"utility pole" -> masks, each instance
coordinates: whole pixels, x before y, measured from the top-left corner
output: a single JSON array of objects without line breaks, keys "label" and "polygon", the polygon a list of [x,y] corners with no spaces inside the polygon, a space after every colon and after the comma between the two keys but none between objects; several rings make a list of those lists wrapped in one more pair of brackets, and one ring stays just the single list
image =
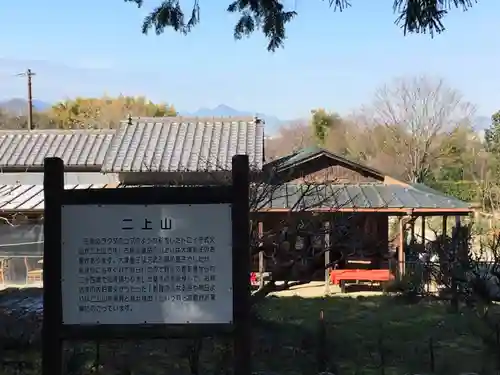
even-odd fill
[{"label": "utility pole", "polygon": [[16,75],[22,77],[27,77],[28,100],[28,128],[29,130],[33,130],[33,108],[32,87],[32,77],[36,75],[31,69],[27,69],[26,72],[21,73]]}]

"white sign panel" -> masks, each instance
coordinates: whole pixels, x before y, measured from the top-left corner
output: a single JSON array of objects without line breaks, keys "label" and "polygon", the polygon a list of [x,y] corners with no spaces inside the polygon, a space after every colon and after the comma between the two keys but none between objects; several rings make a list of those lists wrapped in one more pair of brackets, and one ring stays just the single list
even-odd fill
[{"label": "white sign panel", "polygon": [[107,206],[89,205],[71,205],[62,207],[62,299],[64,324],[143,324],[230,323],[233,318],[231,204],[199,204],[195,205],[111,205]]}]

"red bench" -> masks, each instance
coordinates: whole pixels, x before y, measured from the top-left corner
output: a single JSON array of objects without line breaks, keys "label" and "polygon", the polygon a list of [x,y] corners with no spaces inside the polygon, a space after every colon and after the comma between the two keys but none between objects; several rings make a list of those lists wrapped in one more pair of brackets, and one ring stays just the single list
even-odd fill
[{"label": "red bench", "polygon": [[251,272],[250,277],[250,282],[251,286],[257,286],[259,285],[259,281],[257,277],[257,274],[255,272]]},{"label": "red bench", "polygon": [[330,280],[333,285],[340,285],[343,293],[345,290],[344,285],[344,281],[376,281],[383,282],[393,280],[394,276],[389,269],[374,269],[370,270],[364,269],[339,269],[330,271]]}]

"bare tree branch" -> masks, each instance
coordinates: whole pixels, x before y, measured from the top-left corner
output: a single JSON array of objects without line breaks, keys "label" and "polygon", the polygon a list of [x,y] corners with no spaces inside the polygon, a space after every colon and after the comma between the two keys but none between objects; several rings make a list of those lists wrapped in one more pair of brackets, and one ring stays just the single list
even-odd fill
[{"label": "bare tree branch", "polygon": [[447,86],[443,80],[435,80],[428,77],[418,77],[410,79],[397,79],[389,85],[383,86],[377,90],[374,101],[370,109],[374,123],[385,127],[391,135],[392,139],[391,145],[392,149],[402,161],[406,161],[406,171],[408,180],[421,183],[429,172],[434,161],[444,155],[441,146],[442,136],[451,132],[459,125],[471,123],[475,109],[469,102],[465,101],[459,92]]}]

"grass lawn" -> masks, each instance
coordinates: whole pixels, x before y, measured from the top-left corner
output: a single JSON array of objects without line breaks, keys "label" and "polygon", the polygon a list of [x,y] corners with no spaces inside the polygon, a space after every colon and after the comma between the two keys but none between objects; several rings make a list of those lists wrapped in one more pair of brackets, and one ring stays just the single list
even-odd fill
[{"label": "grass lawn", "polygon": [[[303,369],[307,369],[304,358],[293,360],[292,348],[297,347],[301,332],[308,331],[313,332],[317,326],[317,318],[323,309],[331,355],[331,366],[339,374],[386,374],[431,373],[431,344],[434,352],[434,372],[441,374],[457,374],[469,372],[492,373],[493,359],[487,355],[477,334],[480,324],[470,313],[452,314],[447,312],[447,306],[443,304],[422,302],[416,305],[405,305],[390,296],[352,298],[338,297],[316,298],[301,298],[295,297],[270,299],[262,306],[261,315],[271,321],[275,321],[287,328],[281,336],[281,343],[272,348],[272,344],[266,344],[264,335],[259,335],[264,350],[273,353],[274,361],[268,361],[259,349],[256,358],[256,367],[261,368],[272,366],[272,370],[278,370],[279,364],[286,369],[286,373],[298,373],[295,368],[293,362],[300,363]],[[308,356],[309,368],[313,367],[315,356],[307,346],[302,354]]]},{"label": "grass lawn", "polygon": [[[320,311],[324,310],[331,367],[336,374],[431,374],[430,342],[432,337],[435,368],[434,373],[456,375],[469,372],[493,374],[494,358],[486,353],[480,338],[473,334],[476,324],[468,314],[451,314],[446,312],[447,305],[423,303],[415,305],[405,305],[387,296],[351,298],[340,297],[315,298],[285,297],[269,297],[258,310],[263,322],[254,325],[254,371],[282,374],[316,374],[317,338],[316,333]],[[180,340],[149,342],[117,342],[99,345],[100,374],[155,374],[190,374],[187,357],[188,342]],[[226,374],[231,363],[230,342],[221,340],[204,340],[199,374]],[[4,365],[0,374],[39,374],[39,350],[33,347],[29,349],[4,351],[2,355],[3,361],[23,362],[24,369],[16,370],[14,364]],[[71,375],[95,372],[96,343],[79,345],[76,355],[67,355]],[[67,353],[76,347],[73,343]]]}]

